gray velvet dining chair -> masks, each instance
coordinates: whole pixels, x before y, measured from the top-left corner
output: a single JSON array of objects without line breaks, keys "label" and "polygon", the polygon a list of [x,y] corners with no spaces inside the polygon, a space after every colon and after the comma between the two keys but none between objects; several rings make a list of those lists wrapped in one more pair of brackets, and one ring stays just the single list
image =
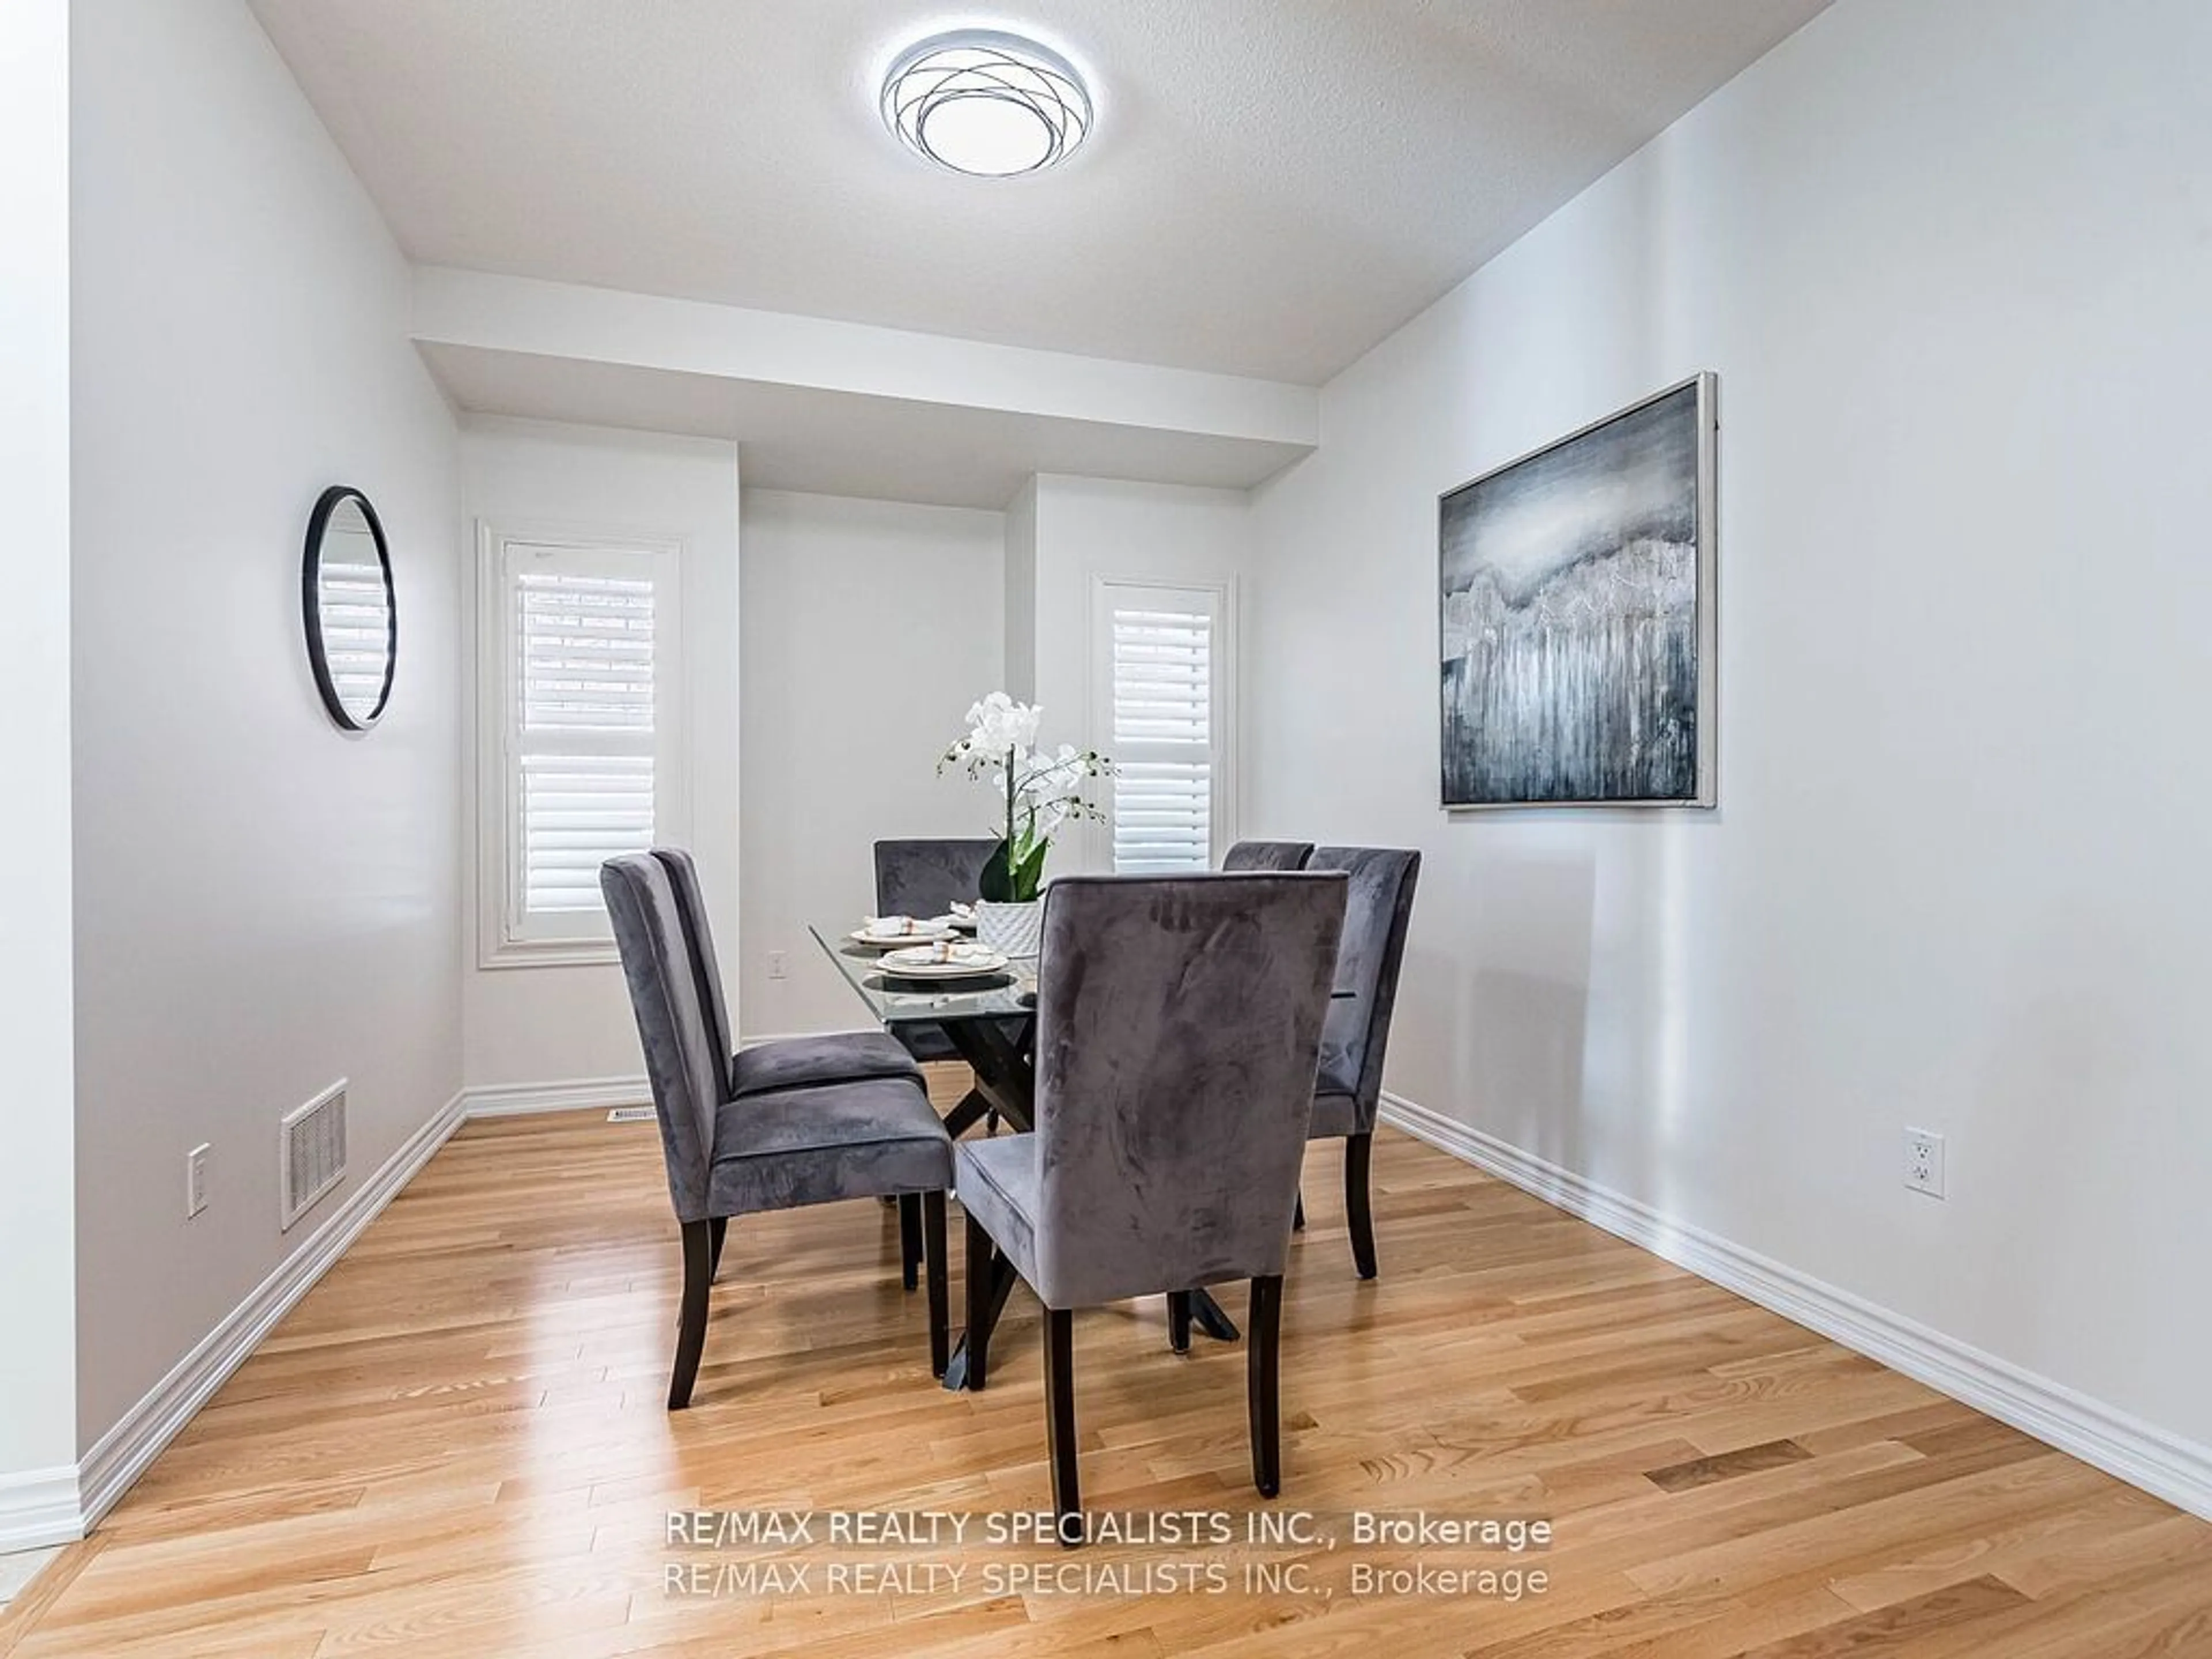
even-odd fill
[{"label": "gray velvet dining chair", "polygon": [[[1000,843],[994,839],[908,839],[879,840],[873,846],[877,914],[927,919],[945,914],[954,903],[975,904],[981,872]],[[955,1060],[961,1055],[941,1027],[933,1024],[903,1024],[897,1039],[916,1060],[929,1061]]]},{"label": "gray velvet dining chair", "polygon": [[991,1333],[1009,1273],[1029,1283],[1046,1308],[1045,1370],[1052,1485],[1064,1543],[1082,1538],[1073,1374],[1073,1310],[1113,1301],[1249,1279],[1248,1396],[1255,1485],[1268,1498],[1280,1491],[1279,1340],[1282,1278],[1346,903],[1346,878],[1289,873],[1201,874],[1170,878],[1066,877],[1053,884],[1045,899],[1036,1048],[1036,1131],[957,1147],[957,1192],[967,1213],[966,1386],[985,1386]]},{"label": "gray velvet dining chair", "polygon": [[[1243,840],[1233,843],[1224,855],[1221,868],[1224,872],[1264,871],[1297,872],[1305,869],[1314,850],[1314,843],[1303,842]],[[1171,1344],[1178,1352],[1187,1349],[1187,1310],[1179,1300],[1170,1309]],[[1294,1210],[1294,1230],[1304,1230],[1305,1220],[1302,1197]]]},{"label": "gray velvet dining chair", "polygon": [[[873,847],[877,913],[884,915],[903,915],[925,920],[945,914],[955,902],[972,905],[978,901],[981,872],[1000,844],[996,838],[910,838],[878,840]],[[896,1038],[916,1060],[929,1062],[955,1061],[963,1058],[955,1042],[940,1025],[902,1021]],[[979,1091],[972,1090],[948,1115],[958,1124],[982,1116],[995,1134],[1000,1115]],[[1009,1021],[1003,1034],[1017,1046],[1022,1042],[1021,1021]]]},{"label": "gray velvet dining chair", "polygon": [[678,1335],[667,1401],[672,1412],[690,1405],[703,1349],[711,1290],[731,1218],[854,1198],[891,1196],[920,1203],[927,1245],[931,1360],[939,1376],[946,1364],[948,1299],[944,1222],[951,1170],[951,1146],[916,1076],[880,1076],[738,1094],[732,1088],[726,1046],[716,1029],[668,861],[649,852],[608,860],[599,875],[640,1035],[658,1120],[671,1198],[681,1232],[683,1270]]},{"label": "gray velvet dining chair", "polygon": [[1348,878],[1347,906],[1336,986],[1350,996],[1331,1002],[1324,1027],[1310,1128],[1314,1139],[1342,1138],[1345,1141],[1344,1183],[1348,1229],[1357,1273],[1370,1280],[1377,1272],[1370,1194],[1372,1138],[1379,1106],[1384,1060],[1421,859],[1418,851],[1324,846],[1316,849],[1305,866],[1309,872],[1340,872]]},{"label": "gray velvet dining chair", "polygon": [[[666,866],[683,920],[694,972],[718,1049],[731,1055],[730,1087],[736,1097],[877,1077],[904,1077],[922,1080],[918,1063],[894,1038],[883,1031],[836,1033],[773,1040],[736,1050],[702,891],[693,856],[684,849],[656,847],[652,854]],[[920,1200],[909,1195],[899,1202],[902,1281],[908,1290],[915,1288],[923,1258]]]},{"label": "gray velvet dining chair", "polygon": [[741,1095],[872,1077],[921,1077],[915,1060],[887,1033],[874,1030],[772,1040],[738,1050],[727,1012],[708,912],[694,858],[686,849],[657,847],[651,852],[667,869],[684,921],[693,970],[717,1048],[729,1056],[732,1093]]},{"label": "gray velvet dining chair", "polygon": [[978,897],[981,872],[1000,843],[995,838],[914,838],[878,840],[873,848],[878,914],[909,915],[926,919],[945,913],[954,902],[974,904]]},{"label": "gray velvet dining chair", "polygon": [[1314,850],[1313,842],[1265,841],[1241,841],[1233,844],[1224,856],[1221,867],[1224,873],[1266,871],[1294,872],[1304,870]]}]

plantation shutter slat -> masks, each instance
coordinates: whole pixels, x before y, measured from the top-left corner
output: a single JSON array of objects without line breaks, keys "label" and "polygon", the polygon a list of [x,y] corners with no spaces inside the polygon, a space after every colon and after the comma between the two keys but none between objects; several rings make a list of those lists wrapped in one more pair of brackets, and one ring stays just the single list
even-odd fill
[{"label": "plantation shutter slat", "polygon": [[[516,896],[524,934],[560,933],[563,921],[605,916],[599,869],[609,857],[648,849],[656,841],[658,776],[660,608],[652,577],[524,568],[513,578],[515,639]],[[610,555],[605,562],[649,568],[648,555]]]},{"label": "plantation shutter slat", "polygon": [[1195,590],[1188,594],[1188,610],[1173,603],[1179,596],[1169,592],[1108,590],[1118,595],[1109,611],[1108,682],[1110,692],[1110,750],[1118,764],[1112,787],[1112,856],[1116,872],[1142,874],[1202,870],[1211,866],[1216,763],[1214,750],[1214,625],[1212,595]]}]

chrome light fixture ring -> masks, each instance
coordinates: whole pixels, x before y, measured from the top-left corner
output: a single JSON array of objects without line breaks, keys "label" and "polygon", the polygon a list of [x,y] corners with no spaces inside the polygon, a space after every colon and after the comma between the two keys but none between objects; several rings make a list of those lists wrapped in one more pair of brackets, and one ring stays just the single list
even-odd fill
[{"label": "chrome light fixture ring", "polygon": [[895,58],[884,80],[881,108],[886,125],[908,149],[934,164],[971,177],[1011,177],[1042,171],[1065,160],[1085,138],[1093,123],[1093,105],[1080,73],[1063,56],[1027,38],[1000,31],[963,30],[927,37],[904,50]]}]

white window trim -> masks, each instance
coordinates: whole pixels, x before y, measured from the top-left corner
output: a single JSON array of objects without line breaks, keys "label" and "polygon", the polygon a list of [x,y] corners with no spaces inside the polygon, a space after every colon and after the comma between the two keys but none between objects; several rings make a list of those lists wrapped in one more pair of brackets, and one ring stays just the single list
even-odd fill
[{"label": "white window trim", "polygon": [[515,687],[510,657],[512,611],[504,577],[506,549],[512,544],[545,546],[582,554],[645,553],[665,561],[671,574],[675,625],[665,641],[656,637],[657,682],[673,690],[672,702],[657,746],[673,760],[664,780],[656,766],[656,839],[665,844],[690,845],[694,757],[689,739],[688,713],[691,695],[686,646],[692,630],[683,592],[688,560],[686,539],[660,532],[632,533],[556,524],[477,521],[476,696],[472,734],[476,754],[477,967],[487,969],[611,964],[621,960],[611,931],[588,939],[536,939],[515,937],[511,907],[520,833],[508,748]]},{"label": "white window trim", "polygon": [[[1086,647],[1091,659],[1085,724],[1090,746],[1113,758],[1111,619],[1117,590],[1201,593],[1213,596],[1216,623],[1212,692],[1214,765],[1209,812],[1210,864],[1217,869],[1225,851],[1237,838],[1240,722],[1237,581],[1234,576],[1206,580],[1097,573],[1092,577]],[[1111,817],[1105,822],[1086,823],[1083,841],[1085,868],[1109,872],[1114,869]],[[1110,816],[1110,783],[1100,793]]]}]

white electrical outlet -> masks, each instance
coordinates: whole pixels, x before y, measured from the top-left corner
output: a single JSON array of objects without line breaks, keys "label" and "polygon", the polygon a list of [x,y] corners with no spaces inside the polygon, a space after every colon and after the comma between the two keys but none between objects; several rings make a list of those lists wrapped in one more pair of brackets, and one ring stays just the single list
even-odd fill
[{"label": "white electrical outlet", "polygon": [[786,953],[781,951],[772,951],[767,953],[768,965],[768,977],[771,980],[784,980],[787,976],[787,966]]},{"label": "white electrical outlet", "polygon": [[187,1153],[187,1219],[196,1217],[206,1208],[208,1204],[207,1177],[210,1146],[204,1142]]},{"label": "white electrical outlet", "polygon": [[1908,1188],[1940,1199],[1945,1198],[1945,1139],[1942,1134],[1910,1127],[1905,1130],[1904,1183]]}]

